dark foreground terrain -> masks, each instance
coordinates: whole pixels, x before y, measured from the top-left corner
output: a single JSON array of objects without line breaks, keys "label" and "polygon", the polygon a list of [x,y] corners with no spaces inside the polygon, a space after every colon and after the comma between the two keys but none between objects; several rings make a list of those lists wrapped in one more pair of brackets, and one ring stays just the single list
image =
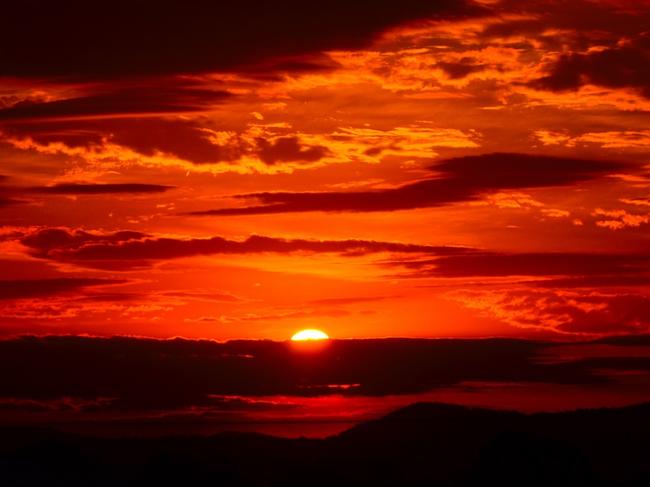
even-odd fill
[{"label": "dark foreground terrain", "polygon": [[549,486],[650,486],[650,404],[617,409],[588,410],[566,413],[528,415],[438,404],[415,404],[378,420],[362,424],[337,436],[321,440],[285,439],[255,434],[225,433],[209,437],[186,437],[99,439],[35,429],[3,429],[0,433],[0,486],[218,486],[355,485],[359,486],[450,485]]}]

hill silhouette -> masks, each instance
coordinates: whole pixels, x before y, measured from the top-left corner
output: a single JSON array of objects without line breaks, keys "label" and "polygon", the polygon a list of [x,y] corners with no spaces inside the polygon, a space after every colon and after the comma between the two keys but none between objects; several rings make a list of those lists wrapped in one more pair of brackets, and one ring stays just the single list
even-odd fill
[{"label": "hill silhouette", "polygon": [[195,486],[211,485],[242,486],[342,485],[387,486],[411,485],[462,486],[478,485],[521,486],[650,486],[650,403],[615,409],[581,410],[571,412],[528,414],[442,404],[420,403],[394,412],[380,419],[361,424],[341,434],[325,439],[287,439],[252,433],[223,433],[209,437],[189,436],[107,439],[68,434],[46,429],[5,428],[0,433],[0,477],[4,486],[115,486],[172,485]]}]

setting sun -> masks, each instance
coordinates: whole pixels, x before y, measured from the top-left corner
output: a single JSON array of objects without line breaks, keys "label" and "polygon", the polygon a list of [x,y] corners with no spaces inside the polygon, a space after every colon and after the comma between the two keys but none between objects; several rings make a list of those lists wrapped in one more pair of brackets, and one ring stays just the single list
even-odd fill
[{"label": "setting sun", "polygon": [[294,334],[291,338],[292,341],[303,341],[326,340],[330,337],[324,332],[320,330],[314,329],[304,329]]}]

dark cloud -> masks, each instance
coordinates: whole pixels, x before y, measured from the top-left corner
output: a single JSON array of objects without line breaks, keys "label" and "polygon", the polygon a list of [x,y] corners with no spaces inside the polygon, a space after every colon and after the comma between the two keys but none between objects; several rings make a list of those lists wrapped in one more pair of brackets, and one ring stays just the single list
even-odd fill
[{"label": "dark cloud", "polygon": [[610,48],[583,53],[575,53],[563,54],[555,61],[549,65],[547,75],[534,81],[532,86],[553,91],[576,90],[585,85],[590,84],[610,88],[636,88],[645,98],[650,98],[650,34],[646,33],[632,40]]},{"label": "dark cloud", "polygon": [[139,118],[29,121],[2,125],[2,131],[5,137],[20,139],[29,138],[38,144],[63,143],[70,147],[94,148],[107,142],[127,148],[146,156],[153,156],[160,152],[199,164],[224,161],[234,161],[241,157],[243,149],[238,146],[224,147],[210,141],[206,132],[198,121],[145,117]]},{"label": "dark cloud", "polygon": [[306,147],[300,144],[299,137],[289,136],[287,137],[281,137],[269,142],[268,140],[262,138],[258,139],[258,154],[260,159],[267,164],[274,164],[278,162],[291,162],[295,161],[304,162],[314,162],[321,159],[331,152],[324,146],[310,146]]},{"label": "dark cloud", "polygon": [[18,186],[0,186],[0,208],[27,202],[19,198],[43,194],[48,195],[95,195],[118,194],[150,194],[161,193],[171,190],[174,186],[143,183],[61,183],[48,186],[22,187]]},{"label": "dark cloud", "polygon": [[487,69],[486,65],[478,63],[472,58],[465,58],[457,62],[440,62],[436,63],[436,67],[441,68],[450,79],[461,79],[472,73],[481,71]]},{"label": "dark cloud", "polygon": [[641,346],[650,346],[650,334],[645,334],[643,335],[625,335],[606,337],[596,340],[595,343],[601,343],[614,345],[621,346],[630,346],[634,347]]},{"label": "dark cloud", "polygon": [[498,38],[522,38],[528,41],[534,41],[554,51],[561,51],[568,48],[585,49],[596,45],[600,46],[615,45],[620,39],[633,37],[647,30],[647,26],[650,19],[650,10],[645,2],[636,2],[608,0],[596,2],[589,0],[574,0],[570,2],[551,2],[547,0],[530,0],[524,4],[517,0],[501,0],[495,10],[503,14],[514,13],[519,14],[510,17],[506,15],[500,22],[488,22],[479,35],[487,39]]},{"label": "dark cloud", "polygon": [[1,76],[44,78],[64,80],[222,71],[250,70],[258,64],[268,73],[269,60],[277,60],[280,68],[304,67],[304,56],[326,50],[363,47],[385,29],[396,24],[423,19],[451,19],[483,14],[484,10],[468,0],[441,0],[434,2],[422,0],[349,2],[340,0],[331,1],[319,8],[299,0],[276,2],[253,0],[231,3],[196,0],[188,2],[162,1],[117,1],[93,3],[71,0],[55,4],[42,0],[29,0],[25,2],[12,2],[3,9],[3,17],[8,19],[0,33]]},{"label": "dark cloud", "polygon": [[398,188],[372,191],[300,193],[278,192],[255,193],[235,196],[240,199],[256,199],[261,205],[193,212],[194,215],[237,215],[316,211],[349,211],[356,212],[389,211],[429,207],[475,199],[482,193],[495,190],[568,185],[607,174],[625,168],[623,164],[610,161],[580,159],[539,155],[504,153],[495,153],[446,159],[430,168],[436,174],[433,178],[408,184]]},{"label": "dark cloud", "polygon": [[[276,394],[306,396],[328,394],[363,395],[403,394],[421,392],[466,381],[533,382],[560,384],[605,384],[608,379],[596,375],[580,361],[557,363],[542,363],[535,358],[549,345],[537,342],[497,339],[466,340],[378,339],[333,341],[317,354],[296,353],[289,342],[247,341],[214,342],[181,340],[156,340],[129,338],[88,338],[68,337],[29,337],[0,341],[0,361],[4,370],[15,370],[13,374],[0,374],[0,397],[27,400],[49,400],[67,397],[86,399],[115,398],[109,408],[152,410],[211,404],[215,395],[255,396]],[[346,389],[327,387],[333,384],[360,384],[353,388]]]},{"label": "dark cloud", "polygon": [[[639,279],[641,273],[650,271],[650,256],[643,254],[615,254],[570,252],[564,253],[512,253],[474,252],[465,254],[442,256],[434,259],[406,260],[397,260],[388,264],[408,268],[412,277],[494,277],[517,276],[569,276],[569,279],[579,279],[575,284],[596,284],[600,280],[606,279],[614,282],[612,275],[621,282],[625,279]],[[552,281],[535,281],[535,283],[544,286],[556,282]],[[556,283],[562,284],[563,280]],[[607,281],[601,281],[601,285]]]},{"label": "dark cloud", "polygon": [[117,232],[109,234],[96,234],[78,230],[71,232],[64,229],[51,228],[41,230],[25,235],[21,239],[21,243],[30,248],[36,256],[47,256],[50,251],[70,249],[74,249],[92,243],[117,243],[137,239],[145,238],[147,235],[140,232],[126,231]]},{"label": "dark cloud", "polygon": [[203,89],[189,86],[176,82],[165,85],[160,82],[149,86],[142,86],[127,88],[123,88],[71,98],[45,102],[24,101],[0,110],[0,121],[36,120],[119,115],[158,114],[195,111],[200,110],[212,104],[220,102],[229,96],[228,92]]},{"label": "dark cloud", "polygon": [[33,298],[37,298],[63,294],[78,291],[86,287],[119,284],[126,281],[120,280],[85,278],[50,278],[44,279],[6,280],[0,280],[0,300],[7,300]]},{"label": "dark cloud", "polygon": [[[208,127],[210,123],[200,118],[191,120],[148,117],[114,118],[74,120],[70,119],[36,121],[26,120],[19,123],[5,123],[1,129],[5,137],[20,139],[27,138],[41,144],[61,142],[70,147],[94,148],[107,142],[118,145],[149,157],[162,153],[197,164],[205,164],[223,162],[234,162],[246,155],[257,157],[263,162],[270,165],[283,162],[315,162],[330,154],[329,148],[319,145],[307,145],[297,136],[270,138],[259,137],[252,141],[233,135],[230,140],[221,144],[210,138],[214,131]],[[0,109],[0,121],[3,114]]]},{"label": "dark cloud", "polygon": [[110,121],[101,122],[91,127],[98,134],[110,133],[110,142],[133,150],[146,156],[154,156],[158,153],[168,154],[198,164],[237,161],[243,154],[245,149],[239,141],[231,145],[226,146],[215,143],[209,139],[209,135],[198,121],[180,120],[148,119],[134,119],[132,120],[122,120],[115,124]]},{"label": "dark cloud", "polygon": [[225,148],[211,142],[206,131],[197,120],[162,118],[166,115],[209,109],[231,95],[226,92],[198,87],[186,81],[168,80],[163,79],[149,82],[129,82],[86,86],[81,89],[89,92],[73,98],[46,102],[24,101],[7,108],[0,110],[0,129],[4,138],[15,139],[28,138],[39,144],[62,143],[70,147],[94,148],[109,143],[116,144],[151,157],[160,152],[181,158],[198,164],[202,163],[237,160],[243,152],[236,147]]},{"label": "dark cloud", "polygon": [[172,186],[159,185],[155,184],[129,183],[89,184],[75,183],[63,183],[50,186],[29,188],[30,192],[50,194],[90,195],[99,194],[139,193],[159,193],[167,191],[173,188]]},{"label": "dark cloud", "polygon": [[381,252],[446,254],[472,251],[467,248],[423,245],[363,240],[316,240],[286,239],[258,236],[252,236],[242,241],[230,240],[220,237],[201,239],[191,239],[153,238],[138,232],[120,232],[109,234],[99,234],[61,229],[44,229],[24,236],[20,240],[34,256],[63,261],[70,261],[91,266],[104,265],[108,261],[119,267],[121,262],[123,266],[144,265],[151,261],[200,255],[221,254],[278,253],[306,252],[319,253],[340,253],[353,256]]},{"label": "dark cloud", "polygon": [[335,61],[325,53],[311,53],[302,55],[293,55],[285,57],[278,57],[260,61],[248,66],[241,66],[237,68],[237,72],[246,77],[256,81],[267,82],[282,81],[285,77],[286,73],[298,74],[305,73],[316,73],[326,71],[330,71],[340,67],[340,64]]},{"label": "dark cloud", "polygon": [[33,121],[22,121],[18,123],[1,123],[0,128],[0,133],[4,139],[30,139],[39,144],[62,143],[70,147],[88,147],[100,145],[111,138],[110,126],[120,125],[117,120],[90,120],[55,120]]},{"label": "dark cloud", "polygon": [[523,20],[520,19],[487,24],[479,34],[483,37],[488,39],[495,38],[507,38],[524,35],[540,35],[544,30],[544,23],[539,19],[527,19]]},{"label": "dark cloud", "polygon": [[[587,276],[576,277],[572,277],[534,281],[527,283],[533,286],[547,288],[568,288],[627,287],[646,286],[650,285],[650,275],[635,275],[634,272],[624,273],[617,275]],[[640,273],[647,269],[638,269]]]}]

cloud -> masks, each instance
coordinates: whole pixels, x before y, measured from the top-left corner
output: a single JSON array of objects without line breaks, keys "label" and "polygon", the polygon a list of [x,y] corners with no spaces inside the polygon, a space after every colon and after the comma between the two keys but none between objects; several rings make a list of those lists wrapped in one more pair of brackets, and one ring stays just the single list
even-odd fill
[{"label": "cloud", "polygon": [[49,194],[91,195],[101,194],[138,193],[161,193],[170,190],[173,186],[137,183],[112,183],[106,184],[90,183],[86,184],[82,183],[61,183],[50,186],[45,186],[29,188],[29,192]]},{"label": "cloud", "polygon": [[46,256],[51,251],[65,249],[74,249],[93,242],[100,243],[117,243],[132,240],[145,238],[148,235],[140,232],[126,231],[122,231],[109,234],[97,234],[78,230],[71,232],[64,229],[53,228],[49,228],[30,233],[22,236],[21,243],[31,249],[36,256]]},{"label": "cloud", "polygon": [[611,210],[607,210],[600,208],[598,208],[591,214],[599,219],[596,223],[599,227],[608,228],[612,230],[619,230],[628,227],[635,228],[650,222],[650,214],[633,214],[621,209]]},{"label": "cloud", "polygon": [[96,195],[119,194],[151,194],[162,193],[174,189],[174,186],[143,183],[58,183],[53,185],[47,186],[19,187],[21,186],[0,186],[0,208],[16,205],[27,202],[22,197],[30,197],[36,195]]},{"label": "cloud", "polygon": [[258,139],[258,151],[259,157],[265,164],[274,164],[277,162],[291,162],[295,161],[314,162],[321,159],[330,153],[326,147],[320,146],[303,147],[300,143],[299,137],[280,137],[271,142],[262,138]]},{"label": "cloud", "polygon": [[595,49],[582,53],[576,53],[562,54],[547,67],[548,74],[532,82],[532,86],[553,91],[576,90],[585,85],[590,84],[611,88],[636,88],[645,98],[650,98],[650,35],[645,33],[625,42],[621,42],[618,46],[601,49]]},{"label": "cloud", "polygon": [[627,274],[587,276],[547,279],[527,282],[527,284],[535,287],[550,288],[596,288],[601,287],[605,288],[622,287],[628,288],[633,287],[650,285],[650,275],[635,275],[634,273]]},{"label": "cloud", "polygon": [[71,231],[64,229],[42,229],[22,237],[20,241],[34,256],[61,261],[74,262],[92,267],[109,265],[114,268],[146,265],[156,260],[215,254],[289,253],[297,252],[320,253],[339,253],[351,256],[356,256],[383,252],[445,254],[472,251],[468,248],[460,247],[433,246],[391,242],[360,240],[317,240],[287,239],[259,236],[252,236],[240,241],[216,237],[201,239],[156,238],[137,232],[120,232],[105,234],[91,233],[79,230]]},{"label": "cloud", "polygon": [[633,130],[619,131],[589,132],[574,136],[564,132],[557,132],[545,130],[538,130],[533,134],[545,145],[564,145],[568,147],[578,147],[582,145],[594,144],[606,149],[621,149],[646,151],[650,146],[650,130]]},{"label": "cloud", "polygon": [[230,96],[228,92],[198,88],[175,82],[166,84],[160,82],[145,86],[125,88],[108,86],[103,92],[45,102],[22,101],[0,111],[0,121],[11,121],[61,119],[84,117],[115,116],[125,116],[143,114],[157,114],[191,112],[203,109],[208,106],[222,101]]},{"label": "cloud", "polygon": [[623,198],[619,200],[622,202],[631,205],[636,206],[640,206],[644,207],[646,206],[650,206],[650,198],[647,198],[640,197],[636,198]]},{"label": "cloud", "polygon": [[620,170],[626,166],[617,162],[523,154],[503,153],[476,155],[443,160],[429,169],[437,174],[432,178],[405,185],[398,188],[372,191],[300,193],[278,192],[253,193],[235,196],[239,199],[256,199],[261,205],[191,212],[194,215],[240,215],[316,211],[346,211],[357,212],[390,211],[430,207],[475,199],[483,192],[498,190],[569,185],[601,176]]},{"label": "cloud", "polygon": [[[597,384],[605,381],[578,361],[547,364],[534,359],[549,345],[539,342],[500,339],[462,340],[377,339],[333,341],[316,356],[296,353],[289,342],[247,341],[214,342],[177,339],[159,340],[120,337],[100,338],[66,336],[25,337],[0,341],[0,355],[7,370],[21,370],[20,374],[0,374],[0,397],[22,400],[52,400],[64,397],[77,398],[77,402],[99,398],[114,398],[106,407],[113,410],[152,411],[193,406],[211,405],[215,395],[239,395],[243,396],[280,395],[308,396],[333,394],[356,395],[377,395],[418,393],[466,381],[526,381],[559,384]],[[359,384],[353,388],[327,387],[335,384]]]},{"label": "cloud", "polygon": [[99,118],[87,119],[29,120],[2,125],[2,134],[6,140],[21,148],[39,146],[44,149],[50,144],[62,150],[86,149],[88,156],[98,156],[104,153],[109,157],[113,148],[129,150],[146,157],[164,156],[178,159],[198,165],[225,162],[240,162],[242,158],[251,158],[263,165],[273,166],[282,163],[313,163],[333,154],[322,144],[305,142],[300,136],[277,136],[257,125],[242,131],[220,131],[210,128],[212,123],[201,117],[193,119],[181,118],[174,119],[149,117],[131,118]]},{"label": "cloud", "polygon": [[394,260],[386,264],[392,267],[402,267],[406,270],[396,275],[401,278],[460,279],[457,289],[445,293],[446,297],[480,313],[519,328],[557,333],[562,335],[581,334],[598,335],[624,333],[644,333],[650,331],[650,302],[645,289],[650,283],[650,257],[645,253],[591,253],[569,252],[523,253],[474,252],[463,255],[451,255],[432,258]]},{"label": "cloud", "polygon": [[545,330],[563,334],[585,334],[594,336],[612,334],[637,334],[650,332],[650,297],[642,294],[618,293],[581,292],[561,290],[546,290],[514,289],[489,291],[475,290],[467,291],[463,290],[450,292],[447,296],[469,308],[479,310],[484,313],[495,317],[513,326],[529,329]]},{"label": "cloud", "polygon": [[85,278],[51,278],[47,279],[0,280],[0,300],[9,300],[46,297],[51,296],[75,292],[88,287],[110,285],[124,283],[125,280]]},{"label": "cloud", "polygon": [[61,79],[94,79],[242,70],[254,71],[255,66],[262,65],[264,74],[268,74],[274,63],[282,70],[304,68],[306,56],[327,50],[363,47],[385,29],[398,24],[428,18],[446,20],[481,14],[486,10],[467,0],[443,0],[435,2],[420,0],[405,0],[399,3],[384,0],[354,3],[338,0],[331,1],[319,8],[297,0],[278,2],[257,0],[229,3],[200,0],[185,4],[166,0],[134,2],[119,0],[90,5],[79,0],[74,0],[57,5],[44,2],[22,4],[16,2],[4,8],[3,15],[14,20],[3,27],[0,37],[0,45],[4,46],[0,76]]},{"label": "cloud", "polygon": [[457,62],[443,61],[436,63],[436,67],[442,69],[449,78],[453,80],[464,78],[473,73],[485,70],[487,66],[483,64],[477,63],[471,58],[463,58]]},{"label": "cloud", "polygon": [[442,277],[446,278],[469,277],[543,276],[568,276],[572,277],[591,276],[635,276],[650,270],[650,257],[646,254],[618,254],[567,252],[511,253],[483,252],[475,252],[463,254],[442,256],[430,259],[408,260],[398,260],[387,263],[388,265],[406,267],[409,271],[404,276],[421,277]]},{"label": "cloud", "polygon": [[623,0],[605,0],[596,2],[589,0],[574,0],[570,3],[562,2],[550,2],[546,0],[531,0],[524,5],[516,0],[500,0],[497,9],[504,15],[499,22],[487,22],[479,36],[489,39],[507,39],[515,41],[536,41],[546,48],[555,51],[568,46],[585,48],[606,43],[616,43],[622,38],[628,38],[646,30],[650,13],[645,2],[630,2]]}]

